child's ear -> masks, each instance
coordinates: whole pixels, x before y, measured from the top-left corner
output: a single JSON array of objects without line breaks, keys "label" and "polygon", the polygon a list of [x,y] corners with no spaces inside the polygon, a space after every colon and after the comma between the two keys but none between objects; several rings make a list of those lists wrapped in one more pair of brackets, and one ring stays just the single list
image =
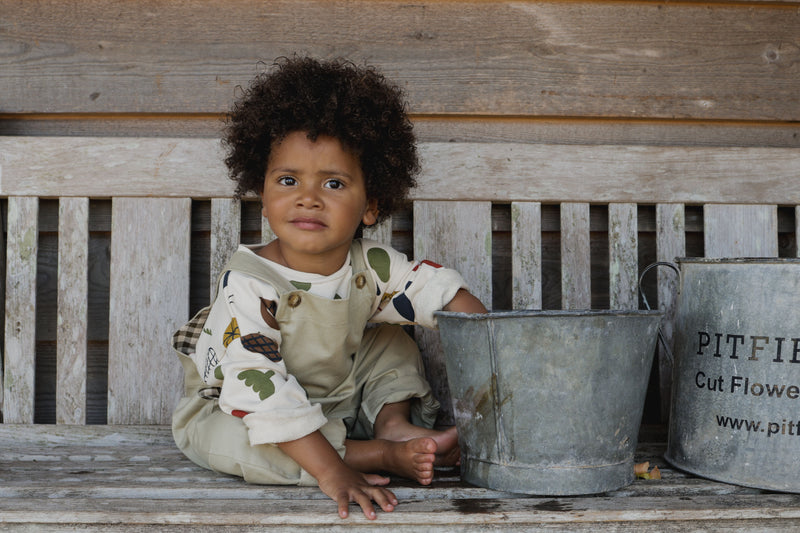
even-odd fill
[{"label": "child's ear", "polygon": [[371,199],[367,201],[367,206],[362,218],[362,223],[366,226],[370,226],[376,223],[379,211],[378,208],[378,199]]}]

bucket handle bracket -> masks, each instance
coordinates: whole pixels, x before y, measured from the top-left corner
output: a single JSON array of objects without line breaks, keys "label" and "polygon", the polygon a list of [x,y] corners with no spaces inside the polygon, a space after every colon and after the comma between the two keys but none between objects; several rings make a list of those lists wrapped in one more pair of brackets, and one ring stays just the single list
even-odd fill
[{"label": "bucket handle bracket", "polygon": [[[642,272],[639,278],[638,287],[644,304],[647,310],[652,310],[642,288],[642,282],[644,277],[650,270],[659,266],[665,266],[672,269],[680,280],[680,270],[674,263],[666,261],[658,261],[647,266]],[[671,365],[673,364],[673,354],[664,337],[661,326],[658,326],[657,337],[664,350]]]}]

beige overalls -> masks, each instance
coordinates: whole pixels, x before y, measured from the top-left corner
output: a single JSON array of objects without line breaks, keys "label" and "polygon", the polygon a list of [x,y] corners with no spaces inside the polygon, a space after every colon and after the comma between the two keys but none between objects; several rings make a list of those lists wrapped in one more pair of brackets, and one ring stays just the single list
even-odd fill
[{"label": "beige overalls", "polygon": [[[225,269],[242,272],[273,286],[280,296],[275,316],[281,332],[282,342],[280,350],[288,371],[304,387],[311,402],[320,404],[328,421],[320,430],[343,458],[345,439],[373,439],[373,422],[384,404],[412,399],[412,422],[417,426],[432,427],[439,407],[424,376],[422,361],[416,343],[398,326],[384,325],[366,328],[377,288],[370,272],[365,266],[360,242],[355,241],[351,250],[353,269],[349,298],[337,300],[323,298],[295,288],[265,263],[245,253],[235,252]],[[173,415],[173,433],[176,443],[186,456],[199,465],[216,471],[240,476],[250,483],[315,485],[317,481],[274,444],[250,445],[245,423],[240,418],[222,412],[215,398],[209,397],[207,385],[201,379],[194,362],[187,354],[192,353],[210,308],[205,308],[175,334],[174,345],[182,363],[185,375],[185,393]]]}]

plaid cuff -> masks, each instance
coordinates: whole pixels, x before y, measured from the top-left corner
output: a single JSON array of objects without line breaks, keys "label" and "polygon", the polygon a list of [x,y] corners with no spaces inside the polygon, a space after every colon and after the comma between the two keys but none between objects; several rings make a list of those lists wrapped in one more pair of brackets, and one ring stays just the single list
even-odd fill
[{"label": "plaid cuff", "polygon": [[202,332],[203,328],[211,309],[210,306],[201,310],[190,320],[186,324],[176,331],[173,337],[173,346],[175,350],[187,355],[194,353],[196,344]]}]

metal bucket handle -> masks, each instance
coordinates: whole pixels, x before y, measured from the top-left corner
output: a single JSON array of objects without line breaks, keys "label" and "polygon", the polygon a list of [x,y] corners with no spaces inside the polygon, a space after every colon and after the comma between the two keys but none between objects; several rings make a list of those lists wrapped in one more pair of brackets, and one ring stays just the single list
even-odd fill
[{"label": "metal bucket handle", "polygon": [[[659,262],[655,262],[647,266],[642,272],[639,278],[638,287],[640,293],[644,304],[647,310],[652,310],[642,288],[642,282],[646,273],[652,269],[659,266],[666,266],[672,269],[677,275],[680,281],[680,270],[673,262],[660,261]],[[673,355],[666,341],[662,332],[662,329],[659,325],[657,332],[657,337],[665,352],[671,365],[673,362]]]}]

